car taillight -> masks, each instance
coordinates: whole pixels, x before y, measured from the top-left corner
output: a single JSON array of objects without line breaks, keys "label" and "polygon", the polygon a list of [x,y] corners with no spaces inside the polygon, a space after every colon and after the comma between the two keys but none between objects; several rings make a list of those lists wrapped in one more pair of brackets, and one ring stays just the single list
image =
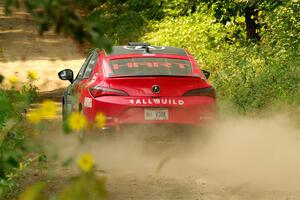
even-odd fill
[{"label": "car taillight", "polygon": [[216,97],[216,93],[214,88],[212,87],[208,87],[206,88],[200,88],[191,90],[185,93],[183,96],[207,96],[215,98]]},{"label": "car taillight", "polygon": [[93,86],[95,87],[91,87],[89,90],[93,97],[106,96],[127,96],[129,95],[125,92],[124,91],[111,88],[104,87],[100,86]]}]

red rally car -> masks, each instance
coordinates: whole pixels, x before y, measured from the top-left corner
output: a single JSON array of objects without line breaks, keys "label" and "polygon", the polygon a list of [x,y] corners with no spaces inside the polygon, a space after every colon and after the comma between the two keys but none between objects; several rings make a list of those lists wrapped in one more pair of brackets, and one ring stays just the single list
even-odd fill
[{"label": "red rally car", "polygon": [[71,82],[70,86],[65,90],[62,101],[63,103],[63,118],[65,119],[72,112],[80,112],[84,114],[90,122],[94,121],[97,113],[103,113],[106,117],[105,128],[119,128],[124,125],[137,124],[167,124],[201,126],[206,124],[214,119],[216,108],[216,97],[215,90],[207,80],[209,76],[209,72],[200,69],[195,60],[188,52],[181,48],[162,46],[151,46],[145,43],[130,43],[126,46],[113,46],[112,51],[108,53],[102,50],[96,49],[91,52],[83,64],[77,76],[73,79],[73,71],[69,69],[62,70],[58,74],[60,79],[67,80]]}]

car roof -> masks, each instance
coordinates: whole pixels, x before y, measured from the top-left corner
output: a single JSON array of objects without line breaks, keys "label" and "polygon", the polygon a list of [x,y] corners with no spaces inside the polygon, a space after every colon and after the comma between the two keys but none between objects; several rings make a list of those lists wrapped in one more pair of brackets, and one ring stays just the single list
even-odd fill
[{"label": "car roof", "polygon": [[134,45],[122,46],[114,46],[112,47],[112,51],[109,53],[107,53],[107,56],[126,55],[131,54],[164,54],[173,55],[188,56],[188,54],[183,48],[179,48],[167,46],[151,46],[144,43],[135,43]]}]

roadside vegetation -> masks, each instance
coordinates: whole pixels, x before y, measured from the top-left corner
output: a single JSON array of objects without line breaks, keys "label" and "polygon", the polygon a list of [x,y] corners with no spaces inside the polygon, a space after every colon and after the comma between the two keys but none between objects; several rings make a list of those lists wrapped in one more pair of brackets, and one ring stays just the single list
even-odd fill
[{"label": "roadside vegetation", "polygon": [[[34,73],[28,72],[29,83],[23,86],[22,87],[15,76],[7,77],[12,87],[6,88],[1,85],[0,92],[0,165],[0,199],[4,197],[4,195],[11,194],[16,188],[16,182],[21,175],[25,167],[31,163],[37,161],[41,158],[39,152],[40,152],[39,148],[34,141],[34,133],[26,130],[27,129],[24,117],[26,111],[35,98],[36,96],[36,89],[32,84],[35,78]],[[5,78],[1,76],[1,83]]]},{"label": "roadside vegetation", "polygon": [[[186,48],[192,54],[197,58],[200,67],[211,72],[211,80],[218,92],[218,98],[221,105],[229,106],[239,113],[248,115],[257,114],[271,108],[282,106],[295,116],[297,122],[299,122],[300,110],[300,61],[299,57],[300,31],[300,5],[298,0],[287,1],[283,0],[251,0],[247,1],[239,0],[230,1],[194,0],[151,0],[147,1],[133,0],[87,0],[5,0],[7,14],[11,13],[18,6],[26,7],[38,24],[40,33],[54,29],[58,33],[62,33],[75,39],[80,43],[109,50],[112,44],[125,44],[130,41],[138,41],[147,42],[153,45],[166,45]],[[15,195],[18,179],[26,168],[33,163],[43,163],[46,159],[41,148],[36,140],[43,131],[41,124],[50,120],[56,113],[56,108],[53,102],[47,101],[33,112],[28,111],[29,105],[33,102],[37,94],[33,83],[37,76],[32,72],[28,72],[28,82],[23,86],[18,85],[17,77],[1,77],[0,82],[5,78],[9,79],[10,87],[0,85],[0,199],[8,196]],[[47,187],[46,183],[38,183],[24,192],[19,199],[25,200],[46,199],[102,199],[105,195],[104,180],[95,175],[93,159],[88,153],[77,160],[81,171],[58,196],[52,196],[45,193]],[[80,132],[87,128],[85,119],[75,114],[69,119],[69,129]],[[100,115],[99,120],[100,127],[104,122],[105,116]]]},{"label": "roadside vegetation", "polygon": [[[34,103],[37,97],[37,89],[34,85],[34,81],[38,80],[38,75],[33,71],[28,71],[28,82],[22,83],[18,81],[18,77],[14,76],[8,77],[9,85],[1,85],[0,92],[0,188],[0,199],[40,200],[50,200],[58,199],[63,200],[102,199],[106,196],[105,183],[105,178],[96,176],[94,159],[92,155],[88,153],[84,153],[80,157],[71,159],[60,164],[66,166],[73,163],[77,165],[80,170],[78,174],[68,178],[68,183],[56,194],[49,192],[49,186],[46,180],[40,181],[28,186],[25,191],[21,192],[19,182],[27,176],[32,178],[33,174],[30,169],[38,170],[40,174],[47,173],[48,160],[43,148],[41,140],[44,133],[46,133],[50,122],[56,118],[58,113],[58,107],[54,101],[46,100],[33,109],[29,105]],[[82,138],[81,134],[88,129],[86,118],[78,113],[72,113],[68,121],[68,132],[72,131],[76,133]],[[97,116],[97,126],[102,127],[105,122],[105,117],[102,113]],[[6,78],[1,76],[1,83]]]}]

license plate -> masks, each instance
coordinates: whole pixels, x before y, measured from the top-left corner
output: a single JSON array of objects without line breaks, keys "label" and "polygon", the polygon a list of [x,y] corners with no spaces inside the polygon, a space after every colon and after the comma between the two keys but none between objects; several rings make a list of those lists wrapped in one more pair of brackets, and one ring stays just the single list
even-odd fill
[{"label": "license plate", "polygon": [[168,120],[169,117],[168,113],[168,109],[145,109],[144,112],[144,116],[145,120]]}]

